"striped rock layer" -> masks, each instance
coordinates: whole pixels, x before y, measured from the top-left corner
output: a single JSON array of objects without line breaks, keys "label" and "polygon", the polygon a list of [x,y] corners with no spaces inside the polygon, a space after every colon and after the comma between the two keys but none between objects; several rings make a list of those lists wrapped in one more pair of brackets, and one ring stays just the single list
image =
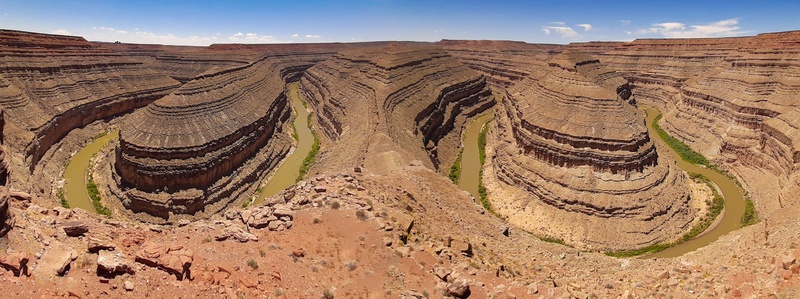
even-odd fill
[{"label": "striped rock layer", "polygon": [[582,248],[606,250],[630,249],[671,240],[680,235],[693,218],[694,212],[689,206],[690,197],[684,174],[665,158],[659,156],[643,121],[644,115],[625,98],[631,98],[626,81],[594,60],[573,53],[558,56],[548,61],[546,66],[531,70],[531,75],[509,88],[496,116],[497,129],[491,168],[499,186],[514,196],[494,196],[493,204],[500,213],[509,217],[509,221],[540,235],[558,239]]},{"label": "striped rock layer", "polygon": [[171,214],[195,214],[206,211],[207,207],[221,201],[225,205],[246,186],[254,183],[261,173],[273,168],[288,152],[291,142],[287,134],[282,133],[284,123],[290,118],[291,110],[284,92],[284,82],[280,71],[287,65],[278,57],[266,57],[244,66],[211,70],[196,77],[169,95],[134,113],[122,127],[115,165],[121,186],[126,187],[123,205],[135,212],[144,212],[167,219]]},{"label": "striped rock layer", "polygon": [[[315,111],[315,128],[321,133],[324,145],[329,148],[322,162],[331,169],[342,169],[364,164],[369,158],[382,160],[386,163],[394,163],[394,158],[377,154],[371,157],[366,153],[373,150],[382,151],[377,144],[391,143],[403,150],[386,155],[398,155],[403,157],[397,163],[403,160],[420,160],[431,168],[439,169],[443,165],[449,166],[459,153],[461,132],[467,119],[490,108],[495,102],[484,76],[457,61],[446,52],[427,45],[395,44],[389,46],[343,51],[326,61],[318,64],[308,70],[301,80],[301,90]],[[353,153],[349,148],[361,153],[356,155],[342,153]]]}]

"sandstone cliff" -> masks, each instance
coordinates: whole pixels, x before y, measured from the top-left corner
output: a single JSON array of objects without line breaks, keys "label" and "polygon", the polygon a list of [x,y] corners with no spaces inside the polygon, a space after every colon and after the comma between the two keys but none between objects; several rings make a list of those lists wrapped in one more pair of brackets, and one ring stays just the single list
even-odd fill
[{"label": "sandstone cliff", "polygon": [[206,211],[207,206],[222,201],[226,203],[239,197],[244,189],[255,182],[262,172],[267,172],[281,160],[289,149],[291,142],[283,127],[292,113],[284,92],[279,58],[266,57],[248,65],[203,73],[174,92],[133,114],[122,127],[115,165],[124,194],[123,205],[135,212],[142,212],[168,219],[170,214],[195,214],[202,211],[214,212],[220,207]]},{"label": "sandstone cliff", "polygon": [[769,211],[797,203],[795,194],[799,191],[796,173],[800,155],[800,136],[797,131],[799,114],[796,96],[800,88],[798,68],[800,61],[796,58],[800,52],[800,32],[790,32],[763,34],[752,37],[713,39],[653,40],[636,40],[599,55],[609,66],[617,70],[633,84],[638,100],[658,106],[665,114],[662,126],[675,136],[687,142],[693,147],[742,178],[746,185],[770,187],[750,189],[760,210]]},{"label": "sandstone cliff", "polygon": [[461,131],[467,119],[489,108],[494,104],[494,100],[483,76],[462,64],[445,52],[429,46],[398,44],[382,47],[343,51],[332,58],[316,65],[308,70],[301,80],[301,90],[315,111],[315,128],[320,132],[325,153],[320,162],[330,169],[343,169],[357,165],[363,165],[367,159],[377,159],[375,163],[386,163],[386,170],[392,165],[404,165],[411,160],[421,160],[430,167],[436,169],[450,165],[459,152]]},{"label": "sandstone cliff", "polygon": [[684,174],[667,159],[659,156],[643,122],[644,114],[621,96],[630,96],[626,81],[594,60],[575,54],[565,54],[548,61],[548,66],[531,70],[531,75],[509,89],[497,111],[491,152],[490,173],[487,180],[492,202],[499,214],[506,216],[510,222],[525,228],[536,234],[562,240],[582,248],[615,250],[636,248],[673,239],[682,234],[694,217],[694,210],[689,208],[690,198]]},{"label": "sandstone cliff", "polygon": [[[81,127],[97,120],[118,116],[148,104],[175,89],[180,83],[164,75],[142,67],[141,62],[116,54],[90,43],[79,37],[59,36],[4,30],[0,30],[0,106],[6,113],[8,138],[7,146],[15,153],[20,153],[25,156],[16,162],[25,164],[30,174],[36,168],[39,161],[50,148],[73,129]],[[19,172],[14,175],[25,176],[27,172]]]}]

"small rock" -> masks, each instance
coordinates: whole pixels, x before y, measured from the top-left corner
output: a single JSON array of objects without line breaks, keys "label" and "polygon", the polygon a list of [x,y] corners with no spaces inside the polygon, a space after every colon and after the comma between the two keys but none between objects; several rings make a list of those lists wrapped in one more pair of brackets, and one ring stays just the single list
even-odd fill
[{"label": "small rock", "polygon": [[384,237],[383,240],[384,245],[387,246],[387,247],[392,245],[393,243],[393,239],[389,237]]},{"label": "small rock", "polygon": [[70,221],[63,224],[62,223],[62,227],[66,234],[71,237],[76,237],[81,236],[89,231],[89,229],[87,225],[81,222],[77,221]]},{"label": "small rock", "polygon": [[125,280],[124,283],[124,289],[127,291],[133,291],[134,289],[134,283],[128,280]]},{"label": "small rock", "polygon": [[663,271],[663,272],[659,274],[658,279],[660,279],[665,280],[670,278],[670,275],[668,271]]},{"label": "small rock", "polygon": [[292,253],[293,256],[296,257],[304,257],[305,255],[305,253],[303,249],[301,247],[300,249],[294,250]]},{"label": "small rock", "polygon": [[249,277],[243,276],[242,275],[239,279],[240,283],[247,288],[254,288],[257,286],[258,282],[255,280]]},{"label": "small rock", "polygon": [[124,254],[120,253],[115,253],[105,250],[101,250],[98,255],[97,264],[97,269],[98,273],[109,276],[114,276],[127,273],[128,274],[134,274],[135,272],[129,261]]},{"label": "small rock", "polygon": [[318,193],[322,193],[327,191],[327,188],[324,186],[315,186],[314,189],[314,191]]},{"label": "small rock", "polygon": [[789,255],[785,256],[784,256],[782,260],[782,266],[784,270],[790,270],[792,265],[795,263],[795,259],[793,256]]},{"label": "small rock", "polygon": [[17,252],[19,253],[14,253],[7,256],[0,256],[0,268],[4,268],[12,271],[14,276],[28,275],[28,269],[27,265],[30,259],[23,253]]},{"label": "small rock", "polygon": [[273,211],[273,215],[280,218],[283,217],[288,217],[291,219],[293,219],[295,213],[289,207],[283,206],[276,206],[275,210]]},{"label": "small rock", "polygon": [[179,227],[182,227],[187,225],[191,223],[191,221],[187,219],[183,219],[179,220],[177,224],[178,224]]},{"label": "small rock", "polygon": [[465,279],[460,279],[448,285],[447,289],[447,293],[451,296],[458,298],[468,298],[471,294],[469,285]]},{"label": "small rock", "polygon": [[504,236],[508,237],[510,233],[509,228],[508,226],[504,226],[501,228],[501,232]]},{"label": "small rock", "polygon": [[87,245],[88,251],[92,253],[96,253],[101,250],[114,250],[116,246],[108,240],[92,236],[87,236]]},{"label": "small rock", "polygon": [[447,278],[450,274],[451,272],[452,271],[440,265],[436,264],[433,268],[432,270],[435,276],[442,280],[443,281],[447,281]]}]

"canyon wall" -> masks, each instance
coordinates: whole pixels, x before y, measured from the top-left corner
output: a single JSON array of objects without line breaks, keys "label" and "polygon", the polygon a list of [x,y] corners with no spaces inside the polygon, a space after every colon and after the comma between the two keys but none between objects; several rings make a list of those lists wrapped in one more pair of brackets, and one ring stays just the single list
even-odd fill
[{"label": "canyon wall", "polygon": [[[315,128],[321,136],[325,153],[320,162],[333,169],[342,169],[364,164],[367,159],[383,159],[383,163],[402,163],[409,160],[419,160],[434,169],[448,168],[459,153],[461,132],[467,119],[490,108],[495,102],[484,76],[460,63],[446,52],[427,45],[397,43],[385,46],[343,51],[331,58],[310,68],[301,79],[301,91],[315,112]],[[388,143],[401,150],[383,150]],[[372,149],[383,153],[372,156],[366,153]]]},{"label": "canyon wall", "polygon": [[797,97],[800,88],[800,32],[790,32],[763,34],[752,37],[709,39],[639,40],[623,44],[598,55],[602,61],[619,72],[632,83],[637,98],[646,103],[658,106],[664,113],[662,127],[711,159],[741,177],[752,193],[760,210],[767,212],[799,203],[795,195],[800,190],[797,172],[800,155],[800,122]]},{"label": "canyon wall", "polygon": [[[134,212],[143,212],[167,219],[172,214],[195,214],[222,200],[232,201],[246,185],[255,184],[261,173],[267,172],[279,163],[291,147],[290,137],[283,130],[292,113],[284,90],[285,83],[280,72],[290,67],[292,58],[268,56],[247,65],[225,69],[212,69],[190,81],[174,92],[133,114],[122,127],[115,165],[124,194],[123,205]],[[287,59],[289,63],[283,62],[281,58]]]},{"label": "canyon wall", "polygon": [[629,101],[631,97],[627,82],[594,59],[579,53],[566,53],[547,60],[546,65],[530,70],[529,76],[509,88],[497,110],[489,154],[490,160],[485,177],[494,209],[512,223],[543,237],[558,239],[580,248],[599,250],[616,250],[637,248],[674,239],[682,233],[693,219],[695,210],[688,207],[691,199],[685,175],[666,157],[660,157],[643,121],[644,115]]},{"label": "canyon wall", "polygon": [[81,127],[97,120],[115,117],[146,105],[170,92],[179,86],[179,82],[165,75],[142,67],[142,62],[114,53],[90,43],[79,37],[59,36],[4,30],[0,30],[0,106],[6,113],[7,145],[12,152],[24,154],[23,163],[31,173],[44,154],[56,143],[73,129]]}]

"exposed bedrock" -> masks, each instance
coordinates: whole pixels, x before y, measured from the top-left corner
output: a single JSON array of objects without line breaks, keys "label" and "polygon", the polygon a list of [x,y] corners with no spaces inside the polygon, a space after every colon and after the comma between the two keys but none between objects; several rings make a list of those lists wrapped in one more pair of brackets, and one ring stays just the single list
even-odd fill
[{"label": "exposed bedrock", "polygon": [[[767,174],[775,187],[750,190],[755,196],[759,209],[767,211],[799,202],[793,194],[800,155],[800,122],[797,98],[800,88],[800,31],[764,34],[752,37],[713,39],[659,40],[639,40],[622,45],[598,57],[632,82],[638,100],[659,106],[665,114],[661,126],[716,162],[736,169],[737,174],[745,179],[745,185],[759,185]],[[786,189],[779,192],[773,192],[777,189]]]},{"label": "exposed bedrock", "polygon": [[116,170],[126,195],[122,204],[135,212],[144,212],[167,219],[171,214],[195,214],[220,201],[222,205],[234,199],[246,184],[252,184],[264,172],[275,166],[285,155],[292,144],[282,127],[292,115],[284,91],[284,82],[281,76],[282,70],[293,65],[274,57],[266,57],[248,65],[221,70],[214,69],[200,75],[169,95],[134,113],[121,128],[119,145],[116,151]]},{"label": "exposed bedrock", "polygon": [[[322,133],[323,143],[330,143],[322,163],[331,163],[330,167],[337,168],[363,164],[368,151],[387,138],[407,153],[397,153],[409,160],[421,160],[435,169],[453,162],[460,146],[460,134],[467,119],[490,108],[495,102],[484,76],[459,62],[444,51],[428,46],[398,43],[384,47],[343,51],[332,58],[309,69],[301,79],[301,90],[315,112],[315,128]],[[354,152],[350,150],[336,150],[337,146],[360,148],[361,155],[339,155]]]},{"label": "exposed bedrock", "polygon": [[482,40],[478,41],[466,40],[442,40],[436,44],[464,64],[486,76],[489,84],[494,88],[500,90],[511,86],[529,75],[534,66],[541,66],[543,62],[557,53],[561,52],[565,46],[559,45],[546,45],[509,41],[494,41]]},{"label": "exposed bedrock", "polygon": [[684,232],[694,217],[694,210],[689,208],[690,195],[684,174],[665,157],[659,157],[655,145],[648,135],[643,113],[616,92],[617,87],[625,85],[625,81],[606,69],[595,60],[577,59],[572,55],[561,55],[549,61],[547,67],[532,70],[531,75],[509,89],[496,114],[496,126],[493,133],[489,178],[487,184],[494,206],[512,222],[539,235],[560,239],[582,248],[605,250],[631,249],[674,239]]},{"label": "exposed bedrock", "polygon": [[142,63],[132,59],[112,53],[107,50],[87,42],[83,38],[0,30],[0,107],[6,111],[6,118],[13,135],[6,144],[14,152],[24,154],[25,163],[31,172],[47,150],[72,130],[97,120],[116,116],[144,106],[161,97],[178,87],[180,83],[164,75],[142,67]]},{"label": "exposed bedrock", "polygon": [[13,224],[11,222],[11,213],[9,209],[10,192],[6,186],[8,182],[9,170],[5,148],[2,144],[4,136],[2,132],[5,125],[3,110],[0,110],[0,237],[3,237],[11,228]]}]

